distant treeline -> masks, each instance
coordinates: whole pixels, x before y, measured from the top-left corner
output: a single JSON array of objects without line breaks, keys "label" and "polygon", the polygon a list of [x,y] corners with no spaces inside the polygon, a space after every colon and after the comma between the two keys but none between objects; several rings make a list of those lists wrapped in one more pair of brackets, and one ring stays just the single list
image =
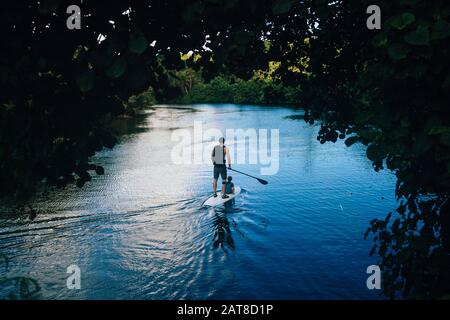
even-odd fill
[{"label": "distant treeline", "polygon": [[152,88],[141,94],[130,98],[129,105],[133,108],[138,108],[147,106],[158,102],[187,104],[194,103],[227,103],[250,104],[298,104],[300,97],[300,86],[295,87],[283,84],[281,81],[263,77],[257,73],[251,78],[247,80],[242,79],[233,75],[219,75],[213,78],[209,81],[205,81],[202,77],[200,71],[196,71],[190,68],[188,68],[174,72],[171,85],[179,93],[177,97],[162,101],[157,101],[154,96]]},{"label": "distant treeline", "polygon": [[180,102],[185,103],[240,103],[263,104],[294,104],[299,101],[300,89],[295,87],[284,85],[280,82],[268,82],[253,78],[248,80],[232,77],[217,76],[207,83],[203,82],[194,85],[189,93],[185,95],[181,98]]}]

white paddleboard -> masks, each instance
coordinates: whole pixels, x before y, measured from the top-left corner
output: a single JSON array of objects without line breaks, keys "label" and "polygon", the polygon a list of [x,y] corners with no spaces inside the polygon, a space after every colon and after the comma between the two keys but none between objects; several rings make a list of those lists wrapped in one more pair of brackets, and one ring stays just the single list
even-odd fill
[{"label": "white paddleboard", "polygon": [[238,186],[235,187],[235,192],[232,194],[227,194],[228,196],[228,198],[224,199],[222,199],[221,194],[220,192],[217,193],[217,197],[212,196],[206,200],[203,204],[203,206],[207,206],[214,207],[225,203],[233,199],[240,194],[241,190],[242,189]]}]

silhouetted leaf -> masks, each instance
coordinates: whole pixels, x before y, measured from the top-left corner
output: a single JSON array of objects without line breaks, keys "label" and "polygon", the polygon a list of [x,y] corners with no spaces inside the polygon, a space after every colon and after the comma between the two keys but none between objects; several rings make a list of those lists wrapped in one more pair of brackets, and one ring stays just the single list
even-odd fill
[{"label": "silhouetted leaf", "polygon": [[427,26],[421,25],[419,25],[415,31],[410,32],[406,34],[404,38],[406,42],[412,45],[422,46],[424,45],[428,45],[429,43],[430,38],[430,34]]},{"label": "silhouetted leaf", "polygon": [[364,236],[364,240],[367,240],[367,238],[370,232],[371,232],[371,228],[368,228],[365,233]]},{"label": "silhouetted leaf", "polygon": [[431,39],[434,40],[439,40],[444,39],[450,37],[450,23],[442,19],[437,21],[437,22],[433,24],[431,34]]},{"label": "silhouetted leaf", "polygon": [[387,36],[383,33],[380,33],[374,37],[373,38],[371,42],[374,47],[382,47],[387,45],[388,44],[388,40]]},{"label": "silhouetted leaf", "polygon": [[78,86],[81,91],[81,92],[85,93],[89,91],[94,87],[95,79],[95,73],[91,70],[90,70],[83,73],[76,79],[77,83]]},{"label": "silhouetted leaf", "polygon": [[399,43],[396,43],[389,46],[388,51],[389,56],[394,60],[398,60],[403,59],[407,57],[408,52],[410,52],[410,48],[409,48],[404,45]]},{"label": "silhouetted leaf", "polygon": [[147,49],[149,45],[147,40],[145,36],[141,35],[137,36],[132,36],[130,40],[129,47],[129,49],[130,51],[139,55],[143,53]]},{"label": "silhouetted leaf", "polygon": [[345,141],[345,145],[348,147],[359,141],[359,137],[355,136],[354,136],[347,138]]},{"label": "silhouetted leaf", "polygon": [[95,171],[97,175],[103,175],[104,173],[104,168],[101,166],[96,166]]},{"label": "silhouetted leaf", "polygon": [[403,30],[405,27],[409,25],[415,21],[415,15],[411,13],[407,12],[404,13],[393,18],[390,22],[392,26],[399,30]]},{"label": "silhouetted leaf", "polygon": [[76,181],[76,185],[78,188],[82,188],[84,186],[85,182],[85,181],[81,179],[77,179]]},{"label": "silhouetted leaf", "polygon": [[444,133],[449,133],[450,131],[450,127],[446,126],[433,126],[428,130],[428,134],[431,135],[441,134]]},{"label": "silhouetted leaf", "polygon": [[107,76],[111,77],[112,78],[118,78],[122,76],[126,70],[127,64],[126,60],[123,58],[118,58],[113,64],[113,65],[109,67],[106,71]]},{"label": "silhouetted leaf", "polygon": [[293,0],[276,0],[272,7],[272,11],[275,15],[279,15],[287,13],[291,8],[293,6],[294,2]]},{"label": "silhouetted leaf", "polygon": [[371,249],[370,253],[368,254],[371,256],[373,256],[377,247],[377,246],[375,243]]},{"label": "silhouetted leaf", "polygon": [[202,15],[204,7],[203,6],[202,2],[197,0],[198,1],[195,1],[191,4],[186,7],[183,13],[183,17],[186,22],[191,23],[197,19],[198,17]]}]

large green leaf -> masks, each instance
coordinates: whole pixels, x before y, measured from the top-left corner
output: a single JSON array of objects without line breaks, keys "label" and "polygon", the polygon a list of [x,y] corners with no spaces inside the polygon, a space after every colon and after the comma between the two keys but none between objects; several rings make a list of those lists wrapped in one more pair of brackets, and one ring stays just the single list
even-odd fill
[{"label": "large green leaf", "polygon": [[428,130],[428,134],[431,135],[441,134],[446,133],[450,133],[450,127],[444,126],[433,126]]},{"label": "large green leaf", "polygon": [[388,39],[385,33],[380,33],[373,37],[371,42],[374,47],[383,47],[387,45],[388,43]]},{"label": "large green leaf", "polygon": [[407,43],[418,46],[428,45],[430,40],[430,33],[427,26],[421,25],[419,26],[418,26],[416,30],[411,32],[407,33],[404,38]]},{"label": "large green leaf", "polygon": [[272,11],[275,15],[279,15],[287,13],[290,10],[294,3],[294,1],[290,0],[276,0],[272,7]]},{"label": "large green leaf", "polygon": [[111,77],[112,78],[118,78],[123,75],[126,69],[127,65],[126,60],[123,58],[118,58],[113,64],[113,65],[109,67],[106,71],[107,76]]},{"label": "large green leaf", "polygon": [[204,7],[201,1],[195,1],[187,6],[183,12],[183,20],[189,23],[192,23],[202,15],[204,8]]},{"label": "large green leaf", "polygon": [[133,36],[130,38],[129,47],[130,52],[131,52],[135,53],[139,55],[143,53],[147,49],[149,45],[147,40],[145,36],[144,35],[141,35],[137,36]]},{"label": "large green leaf", "polygon": [[390,20],[390,24],[395,28],[399,30],[402,30],[409,25],[415,21],[415,15],[411,13],[407,12],[403,13],[403,14],[396,16]]},{"label": "large green leaf", "polygon": [[76,78],[76,82],[79,88],[82,93],[85,93],[89,91],[94,87],[95,81],[95,73],[91,70],[84,72],[79,76]]},{"label": "large green leaf", "polygon": [[398,43],[393,43],[395,44],[390,45],[388,49],[388,53],[391,59],[396,60],[398,60],[406,58],[407,55],[410,50],[411,49],[402,44]]},{"label": "large green leaf", "polygon": [[437,40],[446,39],[444,38],[450,37],[450,23],[444,20],[439,20],[432,26],[431,39],[433,40]]}]

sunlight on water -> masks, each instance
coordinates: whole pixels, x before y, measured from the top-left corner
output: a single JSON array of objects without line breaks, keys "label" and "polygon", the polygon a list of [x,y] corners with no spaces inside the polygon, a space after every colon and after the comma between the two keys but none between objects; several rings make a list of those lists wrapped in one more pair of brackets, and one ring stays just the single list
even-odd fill
[{"label": "sunlight on water", "polygon": [[[41,285],[40,299],[76,299],[206,299],[256,298],[297,299],[370,299],[379,298],[379,293],[366,289],[366,267],[377,262],[369,256],[371,241],[364,241],[363,236],[370,219],[384,217],[395,205],[394,191],[395,177],[387,172],[374,172],[362,146],[345,147],[343,143],[321,145],[316,139],[318,125],[311,126],[285,117],[297,113],[290,108],[225,105],[161,106],[150,109],[132,123],[120,124],[128,133],[123,135],[115,148],[98,153],[95,160],[105,167],[105,175],[93,177],[93,181],[81,189],[73,188],[51,193],[48,199],[38,199],[34,205],[41,212],[33,222],[10,214],[0,220],[0,252],[9,258],[9,266],[1,275],[32,277]],[[210,194],[212,186],[212,168],[210,164],[172,164],[171,152],[177,142],[172,140],[172,133],[178,129],[194,130],[194,121],[202,121],[204,128],[216,128],[222,131],[232,128],[280,129],[279,172],[275,175],[262,177],[270,182],[266,187],[250,178],[233,173],[235,183],[244,189],[231,205],[208,209],[200,206]],[[81,268],[82,287],[79,291],[66,288],[66,268],[74,263]],[[260,176],[259,164],[235,165],[238,170]],[[228,147],[235,152],[236,144]],[[209,141],[201,141],[205,147]]]}]

